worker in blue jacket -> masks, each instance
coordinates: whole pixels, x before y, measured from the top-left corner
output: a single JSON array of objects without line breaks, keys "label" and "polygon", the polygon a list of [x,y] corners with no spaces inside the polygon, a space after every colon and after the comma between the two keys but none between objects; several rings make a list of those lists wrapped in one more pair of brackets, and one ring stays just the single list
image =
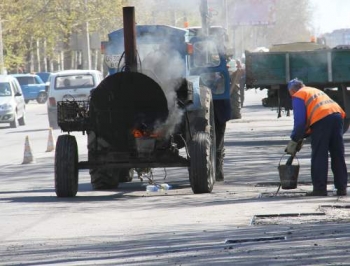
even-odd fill
[{"label": "worker in blue jacket", "polygon": [[216,141],[216,181],[224,181],[223,164],[225,154],[224,143],[224,138],[226,127],[226,122],[231,119],[231,109],[230,100],[213,100],[214,108],[215,125]]},{"label": "worker in blue jacket", "polygon": [[[216,139],[216,181],[224,181],[223,163],[225,154],[224,143],[224,137],[226,129],[226,122],[231,119],[231,104],[229,99],[224,99],[220,100],[213,100],[214,110],[215,127]],[[202,84],[210,88],[212,92],[218,93],[222,93],[225,89],[224,78],[219,72],[209,72],[205,75],[206,77]]]},{"label": "worker in blue jacket", "polygon": [[327,196],[328,153],[330,154],[331,160],[331,167],[334,177],[334,185],[337,190],[337,196],[345,196],[347,193],[347,169],[344,157],[343,126],[343,121],[345,117],[345,113],[340,106],[322,91],[312,87],[305,86],[301,80],[293,79],[288,84],[288,89],[292,99],[294,119],[294,125],[290,140],[285,150],[288,154],[295,155],[297,151],[301,148],[300,144],[304,138],[310,136],[312,153],[311,158],[311,177],[313,185],[313,191],[308,193],[307,196]]},{"label": "worker in blue jacket", "polygon": [[[225,99],[221,100],[213,100],[214,108],[215,129],[216,137],[216,181],[224,181],[223,165],[225,153],[224,144],[224,137],[226,129],[226,122],[231,119],[231,105],[229,99]],[[210,84],[206,84],[211,88],[211,90],[217,93],[221,93],[225,90],[224,83],[224,78],[221,74],[217,72],[210,73]]]}]

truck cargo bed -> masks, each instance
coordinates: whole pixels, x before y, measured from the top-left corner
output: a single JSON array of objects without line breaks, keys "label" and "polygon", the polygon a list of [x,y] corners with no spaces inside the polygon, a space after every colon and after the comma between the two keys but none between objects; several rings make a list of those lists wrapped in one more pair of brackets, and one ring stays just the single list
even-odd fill
[{"label": "truck cargo bed", "polygon": [[307,85],[321,87],[335,87],[341,84],[350,84],[350,49],[319,49],[321,50],[307,51],[254,52],[246,52],[246,84],[247,88],[269,88],[274,85],[286,85],[290,79],[297,78],[301,80]]}]

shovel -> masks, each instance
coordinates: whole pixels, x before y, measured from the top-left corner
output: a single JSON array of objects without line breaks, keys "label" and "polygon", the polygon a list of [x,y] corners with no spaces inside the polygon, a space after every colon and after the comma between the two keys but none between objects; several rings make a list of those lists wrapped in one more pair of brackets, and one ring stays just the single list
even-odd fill
[{"label": "shovel", "polygon": [[287,161],[286,164],[287,165],[292,165],[295,155],[290,155],[290,156]]},{"label": "shovel", "polygon": [[[294,159],[294,158],[296,155],[296,153],[294,155],[290,155],[290,156],[287,161],[286,164],[287,165],[292,165],[292,163]],[[298,152],[300,151],[303,145],[303,140],[300,140],[299,139],[298,144],[296,152]]]},{"label": "shovel", "polygon": [[[297,182],[299,170],[300,165],[298,160],[298,165],[292,165],[293,161],[296,156],[296,152],[288,158],[285,165],[281,165],[281,159],[278,168],[279,173],[281,182],[280,183],[278,188],[275,194],[276,197],[282,185],[283,190],[284,189],[293,189],[297,187]],[[301,149],[302,145],[302,141],[299,141],[298,145],[297,152]],[[282,159],[284,155],[280,158]]]}]

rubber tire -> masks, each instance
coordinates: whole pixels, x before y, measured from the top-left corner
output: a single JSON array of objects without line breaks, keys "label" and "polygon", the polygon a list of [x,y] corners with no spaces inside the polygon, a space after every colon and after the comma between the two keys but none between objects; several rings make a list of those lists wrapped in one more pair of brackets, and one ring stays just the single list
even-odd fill
[{"label": "rubber tire", "polygon": [[48,96],[46,92],[40,92],[37,97],[36,101],[38,102],[36,103],[42,104],[46,103],[46,102],[48,98]]},{"label": "rubber tire", "polygon": [[57,140],[55,154],[55,163],[54,167],[55,171],[55,190],[57,197],[72,197],[76,196],[78,189],[78,152],[77,143],[75,137],[70,135],[60,135]]},{"label": "rubber tire", "polygon": [[49,127],[53,129],[60,129],[59,125],[58,125],[57,121],[49,121]]},{"label": "rubber tire", "polygon": [[[119,184],[119,180],[121,169],[116,168],[110,169],[97,168],[91,169],[89,171],[91,179],[91,185],[94,190],[101,190],[114,189],[118,188]],[[93,153],[94,149],[100,150],[104,149],[108,149],[110,144],[105,141],[101,138],[96,138],[96,133],[92,131],[88,133],[88,154]],[[89,156],[88,156],[91,161],[90,154]]]},{"label": "rubber tire", "polygon": [[[245,93],[245,87],[243,86],[241,87],[240,88],[239,94],[240,100],[240,109],[242,109],[244,105]],[[241,115],[241,112],[240,113]]]},{"label": "rubber tire", "polygon": [[194,135],[190,144],[190,165],[189,172],[190,182],[192,190],[195,194],[204,193],[209,193],[212,191],[215,181],[215,153],[211,138],[209,133],[202,132],[198,132],[194,134]]},{"label": "rubber tire", "polygon": [[93,169],[90,169],[89,172],[91,177],[91,181],[92,187],[95,190],[100,190],[117,189],[119,185],[119,178],[120,170],[122,169],[108,169],[97,168]]},{"label": "rubber tire", "polygon": [[132,168],[125,168],[121,169],[121,170],[119,174],[119,182],[122,183],[127,182],[131,182],[133,179],[134,173],[134,169]]},{"label": "rubber tire", "polygon": [[17,117],[17,113],[15,113],[15,117],[13,121],[10,122],[10,127],[13,128],[17,128],[19,126],[19,122]]},{"label": "rubber tire", "polygon": [[231,85],[235,87],[231,88],[230,100],[231,106],[231,119],[240,119],[242,118],[241,113],[241,101],[240,90],[238,86],[234,85]]},{"label": "rubber tire", "polygon": [[26,123],[25,114],[24,112],[22,116],[19,120],[18,118],[18,122],[20,126],[24,126]]},{"label": "rubber tire", "polygon": [[59,125],[58,124],[57,118],[57,114],[56,112],[56,117],[54,117],[48,116],[49,127],[53,129],[60,129]]},{"label": "rubber tire", "polygon": [[29,100],[25,100],[25,103],[28,104],[29,102]]}]

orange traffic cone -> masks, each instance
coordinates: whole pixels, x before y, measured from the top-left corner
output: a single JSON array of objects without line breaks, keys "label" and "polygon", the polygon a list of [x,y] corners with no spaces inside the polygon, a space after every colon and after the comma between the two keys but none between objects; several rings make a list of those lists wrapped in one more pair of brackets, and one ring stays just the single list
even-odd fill
[{"label": "orange traffic cone", "polygon": [[48,139],[47,148],[46,152],[50,152],[56,149],[55,148],[53,133],[53,129],[51,128],[49,128],[49,132]]},{"label": "orange traffic cone", "polygon": [[30,145],[29,138],[27,135],[25,141],[24,156],[22,164],[27,164],[35,162],[35,160],[32,153]]}]

